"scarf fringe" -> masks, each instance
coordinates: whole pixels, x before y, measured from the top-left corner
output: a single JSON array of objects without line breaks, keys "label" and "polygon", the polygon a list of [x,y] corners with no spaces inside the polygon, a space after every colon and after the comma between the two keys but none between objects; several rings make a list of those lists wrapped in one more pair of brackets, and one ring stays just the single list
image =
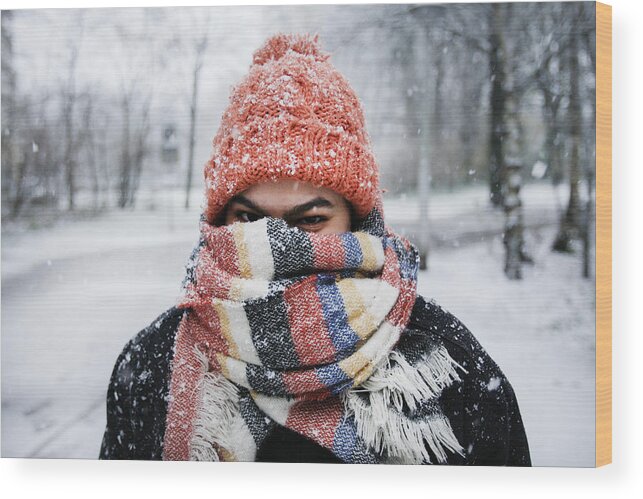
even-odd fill
[{"label": "scarf fringe", "polygon": [[[431,456],[427,449],[425,442],[439,463],[447,462],[447,451],[463,455],[463,449],[454,434],[449,421],[444,415],[438,412],[421,419],[411,419],[402,413],[404,402],[412,412],[420,403],[429,399],[437,399],[444,388],[460,380],[457,369],[465,370],[452,359],[444,346],[440,346],[428,355],[422,358],[416,365],[412,365],[397,351],[392,352],[386,363],[380,366],[367,381],[358,388],[349,391],[344,398],[347,413],[353,415],[359,434],[367,446],[380,455],[385,455],[393,462],[411,464],[432,463]],[[368,392],[368,402],[360,396],[360,392]],[[392,367],[391,361],[396,362]]]},{"label": "scarf fringe", "polygon": [[[404,402],[411,410],[415,410],[417,402],[431,398],[437,398],[446,387],[457,381],[461,381],[457,370],[459,369],[466,373],[465,369],[452,359],[445,347],[441,345],[426,356],[415,365],[410,364],[402,354],[394,350],[386,359],[385,364],[374,372],[356,391],[379,392],[384,392],[398,411],[402,410]],[[396,365],[391,365],[392,360]]]},{"label": "scarf fringe", "polygon": [[209,362],[206,354],[195,346],[194,351],[199,361],[202,372],[202,378],[197,388],[200,392],[199,402],[190,442],[189,459],[197,461],[221,461],[233,446],[231,439],[235,434],[233,430],[239,413],[239,393],[237,387],[220,373],[208,371]]}]

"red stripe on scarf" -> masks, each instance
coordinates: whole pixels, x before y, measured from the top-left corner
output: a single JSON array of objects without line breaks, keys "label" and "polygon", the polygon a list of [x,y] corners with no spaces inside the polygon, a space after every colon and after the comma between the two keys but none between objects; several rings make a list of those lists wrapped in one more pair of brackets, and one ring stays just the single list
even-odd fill
[{"label": "red stripe on scarf", "polygon": [[[321,304],[317,292],[317,276],[311,276],[304,281],[284,291],[284,300],[286,304],[292,340],[301,364],[305,366],[312,366],[329,363],[335,361],[336,351],[326,327]],[[302,313],[303,309],[307,313]]]},{"label": "red stripe on scarf", "polygon": [[415,282],[402,279],[399,285],[400,292],[396,304],[387,317],[387,320],[395,326],[402,327],[408,323],[416,297],[416,286]]},{"label": "red stripe on scarf", "polygon": [[333,237],[311,237],[310,239],[313,247],[314,257],[314,264],[317,269],[334,270],[342,267],[345,259],[345,250],[341,239],[333,235]]},{"label": "red stripe on scarf", "polygon": [[163,459],[171,461],[189,460],[189,445],[198,403],[196,391],[197,382],[201,377],[199,373],[201,369],[200,363],[193,351],[195,343],[193,327],[185,317],[181,322],[177,335],[174,358],[172,364],[172,378],[168,408],[168,414],[175,414],[181,416],[177,418],[168,418],[163,447]]},{"label": "red stripe on scarf", "polygon": [[338,397],[332,397],[323,401],[307,401],[299,402],[293,405],[290,410],[286,422],[287,427],[315,441],[321,445],[331,450],[333,449],[334,439],[335,433],[343,415],[343,407]]},{"label": "red stripe on scarf", "polygon": [[326,398],[330,395],[330,391],[323,382],[319,379],[314,370],[298,371],[282,371],[281,377],[287,391],[293,395],[303,395],[309,398],[313,398],[317,400],[322,400]]},{"label": "red stripe on scarf", "polygon": [[208,224],[202,223],[202,232],[204,233],[207,244],[206,246],[216,260],[219,269],[224,271],[232,276],[239,276],[240,272],[237,248],[232,231],[225,228],[212,227]]},{"label": "red stripe on scarf", "polygon": [[[209,351],[221,353],[230,357],[230,347],[225,337],[223,336],[221,328],[221,322],[215,309],[210,305],[206,305],[194,308],[193,307],[194,321],[196,329],[196,335],[200,342],[207,345]],[[212,356],[214,359],[214,352]]]},{"label": "red stripe on scarf", "polygon": [[384,250],[385,264],[383,267],[381,275],[381,279],[396,288],[400,287],[402,279],[400,275],[400,269],[398,257],[394,250],[389,246]]},{"label": "red stripe on scarf", "polygon": [[224,299],[228,299],[233,276],[218,269],[216,260],[208,249],[204,248],[199,255],[199,261],[196,272],[198,286],[190,285],[188,288],[185,299],[178,305],[185,308],[196,305],[202,305],[212,302],[212,297]]}]

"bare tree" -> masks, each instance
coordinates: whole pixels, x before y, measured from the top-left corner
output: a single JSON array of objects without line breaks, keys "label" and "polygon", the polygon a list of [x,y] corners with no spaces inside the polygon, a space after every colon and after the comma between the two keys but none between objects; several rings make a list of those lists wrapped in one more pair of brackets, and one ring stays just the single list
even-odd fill
[{"label": "bare tree", "polygon": [[124,91],[121,97],[121,120],[122,134],[120,148],[118,195],[118,208],[124,208],[134,206],[143,166],[143,162],[149,151],[147,144],[150,130],[149,116],[150,112],[150,96],[141,97],[137,92],[136,86],[132,85]]},{"label": "bare tree", "polygon": [[46,112],[50,98],[47,91],[34,95],[21,95],[18,89],[19,76],[14,65],[14,43],[12,29],[14,13],[10,11],[3,11],[2,16],[2,170],[3,214],[15,219],[31,204],[51,203],[55,199],[54,172],[48,167],[56,158],[50,124],[47,119]]},{"label": "bare tree", "polygon": [[[1,66],[2,127],[1,132],[2,189],[3,208],[9,204],[9,200],[16,191],[14,187],[14,179],[16,171],[15,134],[14,128],[16,113],[16,72],[14,66],[14,56],[12,27],[13,13],[9,11],[3,11],[1,18],[1,33],[2,43]],[[13,206],[11,212],[16,211]]]},{"label": "bare tree", "polygon": [[[596,83],[594,78],[588,92],[587,100],[591,111],[591,118],[585,134],[586,153],[585,168],[586,191],[587,195],[583,225],[583,254],[582,275],[586,278],[591,277],[591,239],[593,227],[592,223],[594,212],[595,163],[596,143]],[[582,8],[584,17],[589,19],[588,26],[582,34],[582,46],[589,59],[590,67],[589,74],[595,77],[596,59],[596,33],[593,27],[595,23],[595,6],[583,4]]]},{"label": "bare tree", "polygon": [[[566,52],[566,69],[568,81],[569,101],[566,119],[566,124],[569,135],[570,145],[570,153],[568,165],[569,185],[569,194],[567,207],[564,214],[561,218],[557,235],[552,246],[553,250],[560,252],[573,252],[572,240],[580,238],[582,210],[580,199],[581,165],[582,115],[581,109],[579,56],[580,52],[578,31],[570,34],[570,42]],[[573,17],[578,20],[578,15]]]},{"label": "bare tree", "polygon": [[120,42],[119,49],[115,55],[115,64],[120,67],[121,76],[119,105],[121,118],[121,132],[118,174],[118,208],[134,207],[145,160],[149,153],[150,116],[156,82],[156,75],[164,60],[160,45],[160,39],[157,29],[161,11],[153,9],[144,9],[136,12],[142,16],[142,26],[134,30],[117,20],[114,27]]},{"label": "bare tree", "polygon": [[51,123],[46,116],[46,112],[49,96],[45,94],[41,96],[22,96],[15,102],[16,120],[10,124],[12,130],[10,146],[13,150],[10,181],[11,191],[8,199],[9,207],[8,217],[15,218],[22,214],[27,207],[48,205],[55,207],[57,192],[57,172],[49,166],[60,160],[56,150],[57,140],[51,132],[52,128]]},{"label": "bare tree", "polygon": [[[97,113],[96,109],[99,98],[94,93],[90,87],[79,95],[80,115],[81,128],[78,139],[80,150],[84,153],[82,157],[82,162],[85,172],[89,176],[92,194],[92,209],[96,213],[106,208],[105,199],[103,193],[108,187],[104,174],[100,169],[104,168],[106,159],[101,157],[103,153],[99,152],[98,147],[99,136],[104,134],[106,117],[105,113]],[[99,114],[103,116],[103,120],[100,120]]]},{"label": "bare tree", "polygon": [[506,104],[508,96],[506,90],[506,74],[505,67],[507,56],[506,45],[504,33],[508,10],[512,5],[504,3],[495,3],[490,6],[488,22],[490,28],[489,35],[489,70],[491,77],[490,108],[489,143],[490,149],[489,178],[490,200],[495,207],[503,204],[502,193],[502,180],[501,176],[504,163],[504,142],[508,134],[506,119]]},{"label": "bare tree", "polygon": [[207,28],[209,24],[209,15],[206,16],[205,27],[202,32],[192,44],[194,55],[192,70],[192,87],[190,109],[190,120],[188,146],[187,175],[186,181],[185,204],[185,209],[189,209],[190,195],[192,184],[192,180],[194,165],[195,135],[195,131],[197,116],[197,108],[199,89],[200,76],[209,41],[209,37]]},{"label": "bare tree", "polygon": [[64,136],[64,147],[63,164],[65,171],[65,176],[68,198],[68,208],[70,211],[74,210],[75,204],[76,181],[77,169],[77,136],[75,126],[75,114],[77,97],[75,88],[76,84],[76,69],[78,57],[78,46],[73,41],[69,51],[70,56],[68,68],[67,81],[61,93],[61,116],[63,124]]}]

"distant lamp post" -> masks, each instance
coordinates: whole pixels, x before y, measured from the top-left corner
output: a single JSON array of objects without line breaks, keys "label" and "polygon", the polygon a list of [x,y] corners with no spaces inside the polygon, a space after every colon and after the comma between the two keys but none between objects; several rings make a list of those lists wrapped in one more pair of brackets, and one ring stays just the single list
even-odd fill
[{"label": "distant lamp post", "polygon": [[429,160],[426,152],[423,152],[420,162],[418,172],[418,190],[419,212],[419,223],[418,248],[420,255],[420,269],[425,271],[428,267],[430,239],[430,233],[429,210],[428,206],[430,189],[430,167]]},{"label": "distant lamp post", "polygon": [[502,192],[503,206],[505,213],[505,227],[503,237],[503,241],[505,248],[505,273],[508,278],[514,280],[522,279],[522,263],[531,259],[524,254],[523,222],[522,203],[520,197],[520,192],[522,180],[521,175],[521,169],[522,165],[516,159],[506,160],[503,171],[503,184]]}]

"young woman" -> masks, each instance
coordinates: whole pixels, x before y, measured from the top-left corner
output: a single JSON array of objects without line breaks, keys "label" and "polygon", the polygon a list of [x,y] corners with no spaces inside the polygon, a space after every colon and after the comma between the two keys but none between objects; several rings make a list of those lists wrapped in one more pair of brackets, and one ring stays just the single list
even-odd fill
[{"label": "young woman", "polygon": [[249,75],[234,90],[214,142],[213,156],[205,166],[206,204],[201,223],[201,237],[187,270],[184,299],[129,342],[118,359],[108,388],[107,424],[100,456],[105,459],[225,460],[254,461],[506,465],[530,465],[528,446],[514,391],[502,372],[470,333],[454,316],[416,294],[417,252],[409,242],[393,233],[384,223],[377,169],[357,96],[310,36],[276,35],[255,53]]}]

